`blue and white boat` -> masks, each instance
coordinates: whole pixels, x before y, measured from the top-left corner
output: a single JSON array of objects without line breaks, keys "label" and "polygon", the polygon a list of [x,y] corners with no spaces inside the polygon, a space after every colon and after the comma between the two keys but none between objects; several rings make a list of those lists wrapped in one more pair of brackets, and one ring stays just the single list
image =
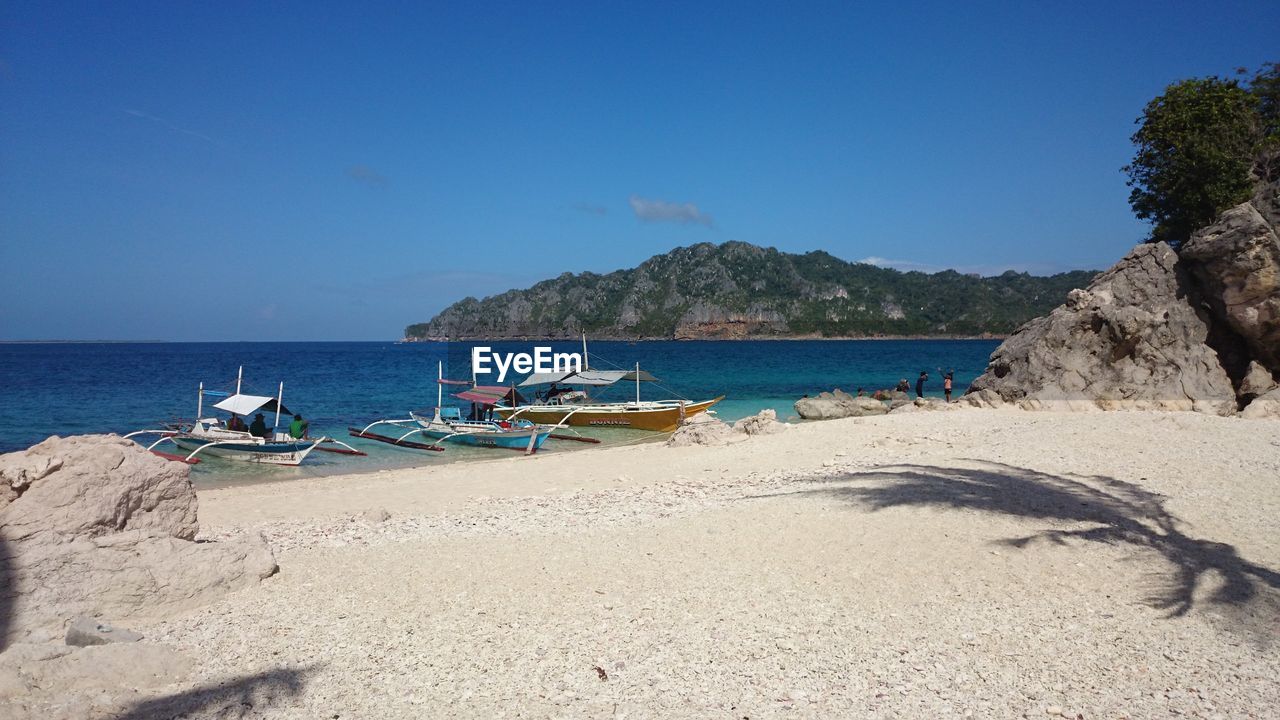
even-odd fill
[{"label": "blue and white boat", "polygon": [[[291,417],[292,413],[283,405],[283,381],[279,385],[278,395],[274,397],[244,394],[240,392],[243,374],[242,367],[237,378],[235,394],[206,390],[203,383],[199,385],[196,420],[159,430],[139,430],[123,436],[129,438],[158,434],[158,439],[145,448],[162,457],[192,464],[200,462],[200,456],[212,456],[232,460],[290,466],[299,465],[314,449],[350,455],[366,455],[349,445],[332,438],[295,438],[287,431],[280,431],[280,416]],[[246,429],[243,419],[256,413],[274,414],[274,424],[263,435],[256,435]],[[206,395],[225,398],[211,406],[231,415],[228,421],[205,415],[204,401]],[[170,443],[183,452],[171,453],[161,451],[156,448],[165,443]]]},{"label": "blue and white boat", "polygon": [[[464,418],[460,407],[443,405],[443,385],[471,385],[467,382],[444,380],[441,365],[438,370],[438,394],[437,405],[431,414],[408,413],[411,417],[404,419],[374,421],[362,429],[348,428],[352,436],[417,449],[440,451],[444,449],[439,443],[449,442],[480,447],[514,450],[534,454],[553,433],[557,426],[542,425],[520,420],[513,421],[479,418],[481,409],[490,409],[514,394],[516,390],[498,386],[473,386],[453,396],[472,403],[473,417]],[[372,430],[380,425],[398,428],[394,435],[384,435]],[[432,442],[415,441],[415,436]]]}]

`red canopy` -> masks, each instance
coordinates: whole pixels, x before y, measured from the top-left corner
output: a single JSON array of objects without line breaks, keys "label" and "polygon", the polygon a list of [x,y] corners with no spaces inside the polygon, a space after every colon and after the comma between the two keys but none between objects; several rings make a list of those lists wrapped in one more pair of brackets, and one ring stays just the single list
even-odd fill
[{"label": "red canopy", "polygon": [[523,402],[523,398],[511,388],[506,386],[476,386],[468,390],[453,395],[458,398],[484,405],[496,405],[501,402],[510,402],[515,405]]}]

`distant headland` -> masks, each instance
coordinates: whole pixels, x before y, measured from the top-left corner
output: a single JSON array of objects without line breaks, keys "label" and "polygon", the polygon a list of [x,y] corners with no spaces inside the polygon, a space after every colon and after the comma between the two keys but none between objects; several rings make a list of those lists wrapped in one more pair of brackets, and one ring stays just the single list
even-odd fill
[{"label": "distant headland", "polygon": [[405,340],[528,339],[574,338],[584,330],[594,338],[630,340],[717,339],[1000,338],[1061,303],[1069,291],[1088,285],[1097,271],[1074,271],[1043,277],[1010,271],[989,278],[950,270],[936,273],[906,272],[841,259],[820,250],[799,255],[734,241],[721,244],[701,243],[649,258],[637,267],[608,273],[566,273],[522,290],[512,290],[480,300],[472,296],[452,304],[429,321],[406,327]]}]

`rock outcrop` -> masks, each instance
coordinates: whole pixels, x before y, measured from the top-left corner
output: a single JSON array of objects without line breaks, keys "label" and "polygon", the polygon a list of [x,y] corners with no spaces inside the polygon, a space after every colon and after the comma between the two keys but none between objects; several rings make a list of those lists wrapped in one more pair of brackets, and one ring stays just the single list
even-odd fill
[{"label": "rock outcrop", "polygon": [[815,397],[807,397],[797,400],[794,405],[797,414],[802,418],[812,420],[820,420],[886,414],[890,407],[883,402],[870,397],[850,395],[837,388],[831,392],[823,392]]},{"label": "rock outcrop", "polygon": [[1251,416],[1270,416],[1270,392],[1280,377],[1280,216],[1280,183],[1261,185],[1252,200],[1225,211],[1215,223],[1195,233],[1177,252],[1163,243],[1140,245],[1085,289],[1071,290],[1066,303],[1045,316],[1028,322],[996,350],[985,373],[972,383],[965,399],[973,406],[992,406],[996,397],[1024,408],[1195,410],[1224,416],[1252,406]]},{"label": "rock outcrop", "polygon": [[0,595],[0,611],[7,610],[7,631],[0,634],[0,644],[15,639],[60,637],[68,621],[79,616],[125,621],[161,617],[214,601],[227,592],[251,585],[277,571],[273,554],[260,536],[218,543],[195,543],[197,500],[185,465],[166,461],[117,436],[53,437],[27,450],[0,456],[0,487],[6,488],[6,502],[0,509],[0,556],[5,559]]},{"label": "rock outcrop", "polygon": [[1209,318],[1186,299],[1191,287],[1186,271],[1179,266],[1177,254],[1165,243],[1141,244],[1084,290],[1072,290],[1065,304],[1022,327],[993,352],[987,371],[972,383],[968,393],[991,391],[1004,400],[1028,409],[1139,409],[1194,410],[1216,414],[1230,414],[1236,407],[1234,387],[1213,349],[1208,346]]},{"label": "rock outcrop", "polygon": [[1272,372],[1280,371],[1280,238],[1275,225],[1269,223],[1266,214],[1274,215],[1274,209],[1267,209],[1267,203],[1274,202],[1275,188],[1273,184],[1260,191],[1253,202],[1241,204],[1224,212],[1218,222],[1197,232],[1180,250],[1180,256],[1196,279],[1201,297],[1209,304],[1215,319],[1223,323],[1246,347],[1250,358]]}]

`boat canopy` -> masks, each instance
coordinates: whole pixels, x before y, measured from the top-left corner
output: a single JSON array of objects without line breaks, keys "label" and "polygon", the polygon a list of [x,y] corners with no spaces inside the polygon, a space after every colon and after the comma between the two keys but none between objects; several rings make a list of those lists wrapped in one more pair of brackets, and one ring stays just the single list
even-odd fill
[{"label": "boat canopy", "polygon": [[[214,407],[227,412],[243,416],[247,416],[259,411],[275,412],[277,408],[277,397],[256,396],[243,394],[235,394],[215,404]],[[278,411],[285,415],[292,415],[293,413],[281,404]]]},{"label": "boat canopy", "polygon": [[479,404],[490,406],[505,402],[515,405],[521,404],[525,401],[515,389],[508,386],[476,386],[464,391],[453,395],[458,398]]},{"label": "boat canopy", "polygon": [[531,375],[519,384],[520,387],[543,384],[558,383],[574,385],[606,386],[622,381],[660,382],[659,380],[646,371],[622,370],[584,370],[579,372],[561,373],[536,373]]}]

